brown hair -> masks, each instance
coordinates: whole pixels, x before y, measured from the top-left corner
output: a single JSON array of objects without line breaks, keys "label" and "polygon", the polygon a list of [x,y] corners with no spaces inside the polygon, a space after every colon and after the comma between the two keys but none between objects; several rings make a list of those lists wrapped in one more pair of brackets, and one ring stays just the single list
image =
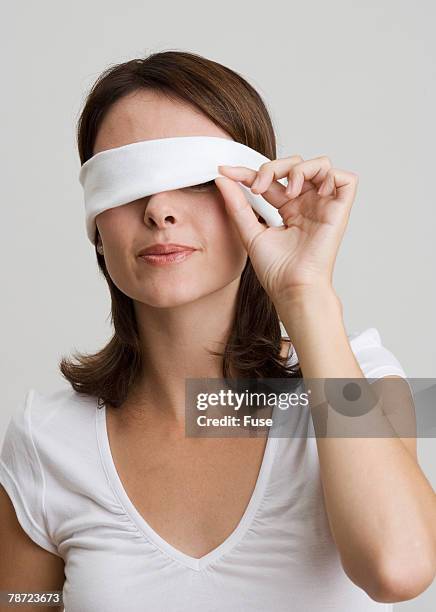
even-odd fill
[{"label": "brown hair", "polygon": [[[151,89],[193,105],[224,130],[236,141],[255,149],[270,159],[276,159],[276,141],[272,123],[265,105],[257,91],[236,72],[218,63],[191,52],[165,51],[151,54],[143,59],[134,59],[109,67],[100,74],[87,97],[77,125],[77,141],[80,159],[82,164],[92,157],[97,132],[105,114],[113,103],[129,93],[142,89]],[[238,291],[234,322],[223,353],[209,351],[214,355],[223,357],[223,378],[230,378],[230,371],[237,372],[239,378],[293,378],[302,376],[298,363],[291,367],[280,354],[282,335],[278,316],[273,303],[259,282],[248,257]],[[131,386],[137,379],[141,366],[140,344],[132,299],[118,289],[108,274],[104,258],[96,251],[98,265],[108,284],[111,297],[111,321],[115,332],[105,347],[93,354],[73,354],[77,364],[63,356],[59,364],[62,374],[77,392],[99,397],[99,404],[108,403],[115,407],[121,406]]]}]

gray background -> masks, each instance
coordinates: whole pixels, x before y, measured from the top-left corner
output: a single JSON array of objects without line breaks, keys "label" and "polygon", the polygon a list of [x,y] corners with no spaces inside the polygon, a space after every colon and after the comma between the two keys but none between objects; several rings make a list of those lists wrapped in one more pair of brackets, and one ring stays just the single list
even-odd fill
[{"label": "gray background", "polygon": [[[30,386],[46,394],[67,386],[57,369],[59,357],[73,350],[94,351],[109,339],[109,293],[98,273],[94,253],[85,233],[82,194],[77,177],[80,164],[75,145],[75,125],[84,97],[97,76],[106,66],[152,52],[172,49],[194,51],[226,65],[242,74],[263,96],[271,112],[279,143],[278,156],[300,154],[305,159],[327,154],[334,166],[359,173],[358,192],[336,265],[334,282],[344,307],[347,332],[377,327],[385,345],[397,356],[409,377],[436,377],[436,311],[434,230],[436,226],[434,173],[435,109],[435,78],[434,5],[431,1],[300,2],[172,2],[57,1],[19,2],[5,4],[1,29],[2,61],[2,212],[1,216],[2,314],[1,372],[4,401],[0,417],[0,433],[2,438],[10,416]],[[433,439],[418,439],[419,462],[430,482],[436,484],[436,453]],[[417,598],[394,606],[396,610],[436,610],[436,582]]]}]

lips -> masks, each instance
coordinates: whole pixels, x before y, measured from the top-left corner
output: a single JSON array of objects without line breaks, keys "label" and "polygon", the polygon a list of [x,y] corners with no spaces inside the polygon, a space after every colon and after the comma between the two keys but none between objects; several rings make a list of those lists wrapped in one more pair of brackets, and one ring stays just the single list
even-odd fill
[{"label": "lips", "polygon": [[197,250],[193,247],[188,245],[175,244],[171,243],[163,243],[159,244],[155,244],[145,248],[138,252],[138,256],[149,255],[163,255],[171,253],[184,252]]}]

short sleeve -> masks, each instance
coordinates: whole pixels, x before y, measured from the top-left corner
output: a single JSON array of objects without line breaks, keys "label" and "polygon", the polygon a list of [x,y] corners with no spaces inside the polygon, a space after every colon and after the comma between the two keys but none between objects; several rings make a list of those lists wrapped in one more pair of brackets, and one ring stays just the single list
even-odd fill
[{"label": "short sleeve", "polygon": [[[354,354],[365,377],[374,379],[389,375],[397,375],[406,379],[406,374],[399,360],[388,348],[383,345],[380,334],[376,328],[371,327],[361,332],[354,332],[347,335],[351,347]],[[294,349],[289,353],[288,360],[288,365],[293,365],[298,362],[298,355]]]},{"label": "short sleeve", "polygon": [[389,375],[397,375],[406,378],[406,374],[401,364],[395,355],[387,348],[383,346],[380,334],[376,328],[369,328],[360,334],[354,333],[349,336],[350,344],[364,374],[368,378],[378,378]]},{"label": "short sleeve", "polygon": [[0,484],[4,487],[10,498],[15,510],[19,523],[28,536],[41,547],[55,554],[59,555],[57,548],[49,536],[46,526],[44,502],[45,492],[45,480],[39,455],[32,436],[32,424],[31,413],[34,390],[30,388],[23,401],[12,416],[7,427],[0,455]]}]

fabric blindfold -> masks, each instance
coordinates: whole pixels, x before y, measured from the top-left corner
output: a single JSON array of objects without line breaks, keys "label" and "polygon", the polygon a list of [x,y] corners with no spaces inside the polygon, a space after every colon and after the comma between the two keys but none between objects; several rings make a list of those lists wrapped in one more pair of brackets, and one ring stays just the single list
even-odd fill
[{"label": "fabric blindfold", "polygon": [[[84,191],[87,238],[94,244],[95,228],[95,217],[105,210],[129,203],[141,198],[160,192],[186,187],[208,182],[222,175],[218,171],[218,165],[244,166],[256,170],[269,159],[252,148],[232,140],[218,137],[192,136],[157,139],[136,142],[99,152],[84,163],[80,168],[79,179]],[[277,209],[258,194],[253,194],[249,188],[239,183],[253,209],[264,219],[268,226],[283,226],[283,220]],[[286,187],[285,178],[278,180]]]}]

